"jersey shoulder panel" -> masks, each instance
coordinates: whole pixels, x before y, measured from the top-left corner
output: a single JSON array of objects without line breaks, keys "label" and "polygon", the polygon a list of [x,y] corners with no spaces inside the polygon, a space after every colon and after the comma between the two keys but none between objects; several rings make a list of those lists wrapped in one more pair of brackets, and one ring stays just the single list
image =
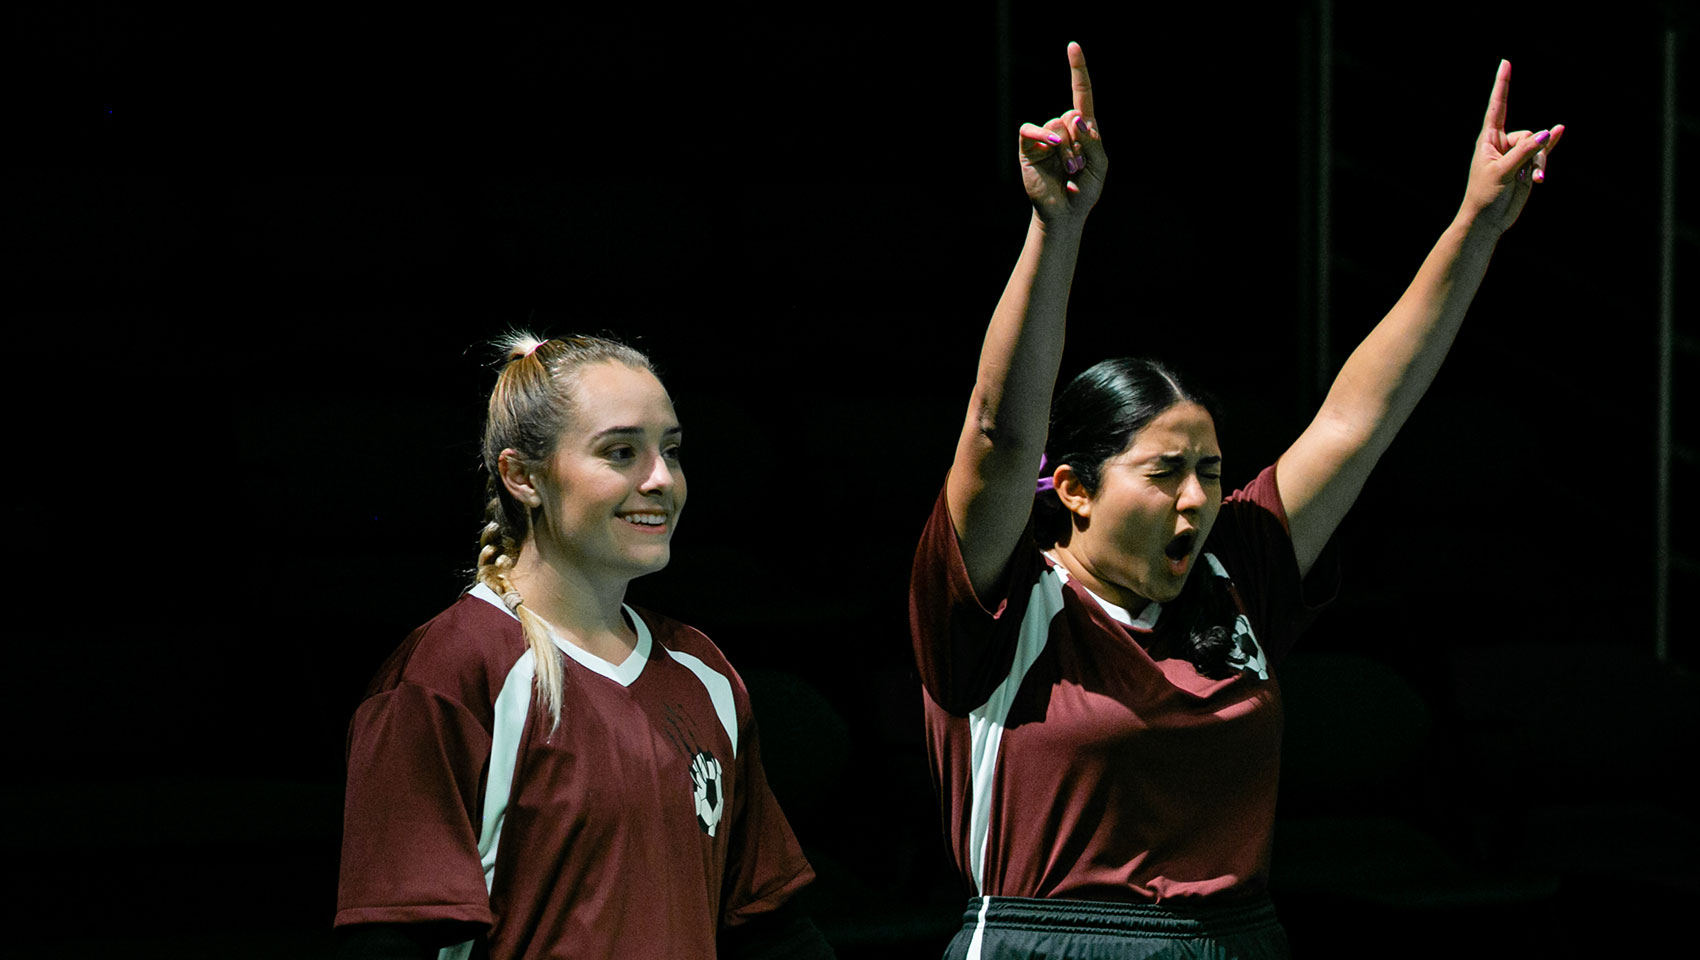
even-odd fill
[{"label": "jersey shoulder panel", "polygon": [[[723,679],[732,697],[736,713],[736,723],[740,729],[748,727],[753,720],[747,689],[742,679],[716,644],[701,631],[696,628],[646,608],[632,607],[649,628],[656,644],[665,650],[667,655],[696,672],[698,663],[713,675]],[[719,681],[714,681],[711,676],[704,681],[719,687]]]},{"label": "jersey shoulder panel", "polygon": [[1261,471],[1246,487],[1227,496],[1205,549],[1220,558],[1254,620],[1268,626],[1266,649],[1273,663],[1283,660],[1301,632],[1337,592],[1339,581],[1338,552],[1331,542],[1307,576],[1301,578],[1276,480],[1276,468],[1272,465]]},{"label": "jersey shoulder panel", "polygon": [[514,666],[528,648],[520,624],[486,586],[478,585],[441,613],[413,631],[380,668],[366,692],[367,699],[405,684],[418,686],[460,704],[479,716],[489,716]]}]

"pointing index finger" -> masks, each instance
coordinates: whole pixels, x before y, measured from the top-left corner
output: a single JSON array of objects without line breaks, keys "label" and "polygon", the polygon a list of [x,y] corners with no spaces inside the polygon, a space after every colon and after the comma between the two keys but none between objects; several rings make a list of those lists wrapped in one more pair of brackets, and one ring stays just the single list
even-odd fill
[{"label": "pointing index finger", "polygon": [[1068,58],[1070,67],[1073,98],[1073,105],[1085,118],[1095,119],[1095,112],[1090,81],[1084,54],[1079,44],[1071,41],[1068,46]]},{"label": "pointing index finger", "polygon": [[1501,59],[1484,120],[1484,129],[1503,133],[1506,119],[1511,71],[1510,61]]}]

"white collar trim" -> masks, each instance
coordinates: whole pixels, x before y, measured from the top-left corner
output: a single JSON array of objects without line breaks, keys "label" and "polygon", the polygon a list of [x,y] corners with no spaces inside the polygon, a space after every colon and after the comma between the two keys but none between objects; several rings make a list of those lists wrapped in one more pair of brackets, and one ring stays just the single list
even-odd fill
[{"label": "white collar trim", "polygon": [[[1162,612],[1162,604],[1153,601],[1148,602],[1137,618],[1126,609],[1098,595],[1082,582],[1081,587],[1111,618],[1127,626],[1143,630],[1150,630],[1154,628]],[[1044,551],[1044,556],[1052,562],[1052,570],[1058,575],[1061,582],[1065,584],[1071,579],[1066,567],[1062,565],[1052,551]],[[1202,555],[1214,576],[1231,579],[1225,568],[1213,554],[1207,552]]]},{"label": "white collar trim", "polygon": [[[632,652],[619,664],[613,664],[581,648],[562,637],[553,626],[549,626],[550,637],[558,649],[584,668],[628,688],[643,671],[653,647],[653,637],[646,623],[629,605],[622,604],[622,610],[637,635],[637,642]],[[518,619],[496,593],[484,583],[478,582],[468,593],[494,606],[513,619]]]},{"label": "white collar trim", "polygon": [[[1082,582],[1081,587],[1111,618],[1126,626],[1146,631],[1153,630],[1162,612],[1162,604],[1150,600],[1136,619],[1129,610],[1098,595]],[[1065,585],[1071,578],[1069,573],[1052,552],[1046,550],[1045,555],[1054,564],[1052,568]]]}]

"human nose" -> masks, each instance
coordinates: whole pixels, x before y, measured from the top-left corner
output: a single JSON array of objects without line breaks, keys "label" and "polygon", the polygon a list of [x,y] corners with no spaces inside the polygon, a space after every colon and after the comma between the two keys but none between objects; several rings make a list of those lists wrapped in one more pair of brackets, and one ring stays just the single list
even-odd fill
[{"label": "human nose", "polygon": [[649,471],[639,487],[641,493],[663,493],[673,488],[678,481],[677,466],[669,463],[668,457],[657,454],[652,457]]},{"label": "human nose", "polygon": [[1183,513],[1199,510],[1208,503],[1209,496],[1201,479],[1196,472],[1190,472],[1185,475],[1177,492],[1176,503],[1176,510]]}]

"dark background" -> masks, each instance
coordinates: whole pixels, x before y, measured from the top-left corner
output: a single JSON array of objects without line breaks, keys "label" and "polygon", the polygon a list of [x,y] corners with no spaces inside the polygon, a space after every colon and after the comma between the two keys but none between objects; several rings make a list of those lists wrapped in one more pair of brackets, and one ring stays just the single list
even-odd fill
[{"label": "dark background", "polygon": [[[1299,956],[1613,951],[1663,937],[1699,899],[1700,828],[1686,778],[1700,744],[1691,560],[1675,571],[1671,660],[1653,659],[1660,121],[1664,30],[1679,32],[1682,173],[1695,169],[1693,13],[1683,5],[1625,1],[1594,12],[1442,2],[1371,14],[1367,5],[1274,4],[1230,11],[1002,2],[970,16],[911,3],[811,7],[739,2],[678,14],[648,7],[517,4],[441,13],[417,6],[317,4],[140,12],[118,3],[19,7],[12,38],[19,79],[9,158],[17,564],[6,787],[15,933],[50,956],[323,956],[335,901],[344,729],[369,675],[409,630],[454,600],[473,564],[483,495],[476,452],[493,338],[516,325],[548,333],[612,331],[653,355],[687,428],[690,507],[667,571],[633,583],[631,597],[707,630],[749,681],[775,788],[820,875],[810,906],[843,957],[937,956],[966,896],[947,860],[928,777],[904,615],[909,555],[949,463],[985,321],[1020,247],[1027,210],[1014,169],[1014,128],[1068,108],[1065,42],[1086,45],[1113,167],[1076,275],[1064,377],[1111,354],[1157,354],[1224,397],[1228,481],[1245,483],[1303,429],[1332,370],[1397,297],[1455,209],[1497,60],[1513,60],[1512,127],[1568,126],[1550,175],[1503,243],[1447,365],[1342,527],[1346,585],[1283,674],[1290,710],[1273,888]],[[1700,444],[1692,401],[1695,178],[1679,178],[1677,440]],[[1676,471],[1676,547],[1695,555],[1692,453]],[[1327,364],[1313,342],[1325,306]]]}]

